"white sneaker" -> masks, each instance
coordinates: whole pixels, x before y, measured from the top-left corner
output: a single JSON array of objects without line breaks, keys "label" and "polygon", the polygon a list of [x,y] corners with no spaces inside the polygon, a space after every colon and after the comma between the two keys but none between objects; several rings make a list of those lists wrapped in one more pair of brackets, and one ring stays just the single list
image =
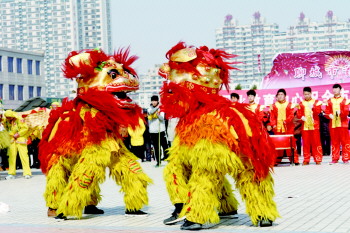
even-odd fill
[{"label": "white sneaker", "polygon": [[7,180],[14,179],[15,179],[15,176],[13,175],[8,175],[8,177],[7,175],[5,179]]},{"label": "white sneaker", "polygon": [[29,175],[25,175],[24,178],[26,179],[30,179],[33,178]]}]

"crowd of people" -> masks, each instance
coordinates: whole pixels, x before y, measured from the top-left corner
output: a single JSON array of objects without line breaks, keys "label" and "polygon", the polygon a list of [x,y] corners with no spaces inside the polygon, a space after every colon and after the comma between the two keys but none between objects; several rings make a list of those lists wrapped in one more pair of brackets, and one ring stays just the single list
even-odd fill
[{"label": "crowd of people", "polygon": [[[328,100],[322,101],[316,100],[312,98],[312,91],[311,87],[303,87],[303,94],[304,99],[298,103],[294,104],[286,100],[287,92],[283,89],[279,89],[276,94],[276,102],[270,106],[263,107],[255,102],[256,92],[252,90],[247,91],[247,97],[250,109],[258,115],[270,135],[283,135],[290,134],[295,136],[296,150],[294,154],[294,163],[299,166],[299,157],[303,154],[303,165],[309,165],[312,156],[316,165],[320,165],[324,155],[332,155],[332,160],[330,164],[335,164],[339,162],[341,154],[344,165],[349,163],[350,156],[349,119],[349,100],[341,96],[341,92],[342,88],[340,84],[333,84],[333,91],[334,96]],[[280,151],[276,161],[276,165],[280,163],[282,157],[286,154],[291,160],[291,151]],[[239,103],[239,95],[236,93],[231,93],[231,101],[235,103]]]}]

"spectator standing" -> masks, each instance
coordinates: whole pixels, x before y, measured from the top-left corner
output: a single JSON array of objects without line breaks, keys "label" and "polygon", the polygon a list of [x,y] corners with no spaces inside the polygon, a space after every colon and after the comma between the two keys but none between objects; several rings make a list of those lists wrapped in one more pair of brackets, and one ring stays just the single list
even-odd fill
[{"label": "spectator standing", "polygon": [[255,113],[259,118],[260,116],[260,105],[256,103],[255,102],[256,92],[254,90],[250,90],[247,92],[247,96],[249,104],[250,110]]},{"label": "spectator standing", "polygon": [[319,126],[320,126],[319,115],[321,111],[322,102],[318,100],[312,99],[312,91],[310,87],[304,87],[303,92],[304,100],[300,102],[298,108],[297,115],[302,121],[302,132],[303,150],[303,154],[304,158],[303,165],[309,165],[311,155],[318,166],[321,164],[323,155],[322,150],[320,139],[320,135]]},{"label": "spectator standing", "polygon": [[342,88],[340,84],[334,84],[333,87],[333,91],[334,97],[330,98],[327,103],[326,112],[326,116],[331,120],[330,123],[331,146],[332,154],[332,162],[329,164],[336,164],[340,158],[340,145],[342,148],[342,159],[345,165],[349,163],[350,155],[350,145],[348,127],[348,121],[347,117],[349,113],[349,100],[342,97],[340,93]]},{"label": "spectator standing", "polygon": [[8,175],[5,179],[14,179],[16,174],[16,163],[17,151],[20,157],[23,169],[23,175],[25,179],[30,179],[32,174],[30,169],[28,152],[27,145],[27,139],[28,127],[18,115],[14,112],[8,109],[5,113],[6,120],[4,124],[6,130],[8,131],[11,138],[11,143],[8,150],[9,162],[9,166]]},{"label": "spectator standing", "polygon": [[[277,101],[269,108],[271,109],[270,116],[270,122],[273,128],[276,135],[290,134],[294,135],[294,126],[293,122],[294,114],[294,109],[291,102],[286,101],[286,91],[283,89],[278,89],[276,96]],[[279,150],[281,151],[277,151],[278,157],[282,158],[284,154],[285,152],[291,161],[291,151],[287,150],[288,151]],[[296,149],[294,155],[294,162],[297,166],[299,163],[299,158]],[[277,159],[275,163],[279,163],[281,159]]]},{"label": "spectator standing", "polygon": [[[156,166],[160,166],[161,160],[163,160],[167,159],[168,155],[168,150],[167,152],[168,147],[165,130],[165,117],[164,112],[161,112],[159,108],[160,107],[159,103],[159,99],[158,96],[152,96],[151,99],[151,105],[149,109],[148,110],[148,116],[149,130],[152,143],[154,148],[156,160],[157,162]],[[161,152],[161,147],[163,148],[164,156],[162,159],[160,158]]]}]

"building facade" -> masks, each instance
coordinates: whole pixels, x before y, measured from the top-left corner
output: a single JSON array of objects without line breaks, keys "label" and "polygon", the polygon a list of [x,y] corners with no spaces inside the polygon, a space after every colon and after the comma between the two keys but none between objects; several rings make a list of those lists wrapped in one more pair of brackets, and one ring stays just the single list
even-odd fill
[{"label": "building facade", "polygon": [[349,50],[350,34],[350,21],[341,22],[334,16],[332,11],[328,11],[323,22],[312,22],[301,12],[295,25],[290,26],[286,32],[280,32],[278,24],[268,24],[264,18],[262,18],[259,12],[254,13],[252,23],[248,25],[239,25],[237,20],[233,19],[231,15],[226,16],[224,26],[216,30],[216,44],[217,48],[223,49],[228,52],[238,55],[235,61],[243,62],[235,66],[241,70],[231,74],[231,79],[230,88],[234,89],[239,83],[243,89],[248,89],[255,85],[259,88],[262,78],[269,73],[272,66],[272,62],[274,58],[278,53],[293,52],[302,52],[326,50]]},{"label": "building facade", "polygon": [[4,109],[14,109],[18,107],[26,100],[35,97],[39,97],[46,96],[46,91],[43,66],[44,62],[44,52],[32,52],[22,51],[4,48],[0,48],[0,96]]},{"label": "building facade", "polygon": [[44,63],[45,77],[48,97],[60,97],[75,96],[73,92],[76,88],[75,82],[63,78],[61,70],[61,66],[70,51],[84,49],[101,48],[107,52],[112,52],[111,26],[110,17],[110,0],[51,0],[53,1],[41,0],[37,1],[31,0],[27,1],[23,0],[0,0],[0,25],[2,30],[0,32],[0,47],[3,47],[26,51],[44,51],[45,55]]},{"label": "building facade", "polygon": [[165,79],[158,74],[158,71],[161,65],[157,64],[152,68],[148,70],[147,74],[141,75],[140,78],[140,88],[138,92],[135,95],[133,99],[137,101],[140,106],[144,108],[148,108],[150,106],[151,102],[151,96],[156,95],[160,96],[159,95],[162,86]]}]

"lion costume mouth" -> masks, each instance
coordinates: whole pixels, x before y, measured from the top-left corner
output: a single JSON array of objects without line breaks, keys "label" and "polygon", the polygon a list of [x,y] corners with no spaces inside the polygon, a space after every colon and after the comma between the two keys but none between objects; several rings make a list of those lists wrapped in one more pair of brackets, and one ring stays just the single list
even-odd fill
[{"label": "lion costume mouth", "polygon": [[121,106],[125,107],[129,107],[137,104],[127,95],[132,91],[121,91],[119,92],[114,92],[110,93],[113,94],[115,98],[119,103]]}]

